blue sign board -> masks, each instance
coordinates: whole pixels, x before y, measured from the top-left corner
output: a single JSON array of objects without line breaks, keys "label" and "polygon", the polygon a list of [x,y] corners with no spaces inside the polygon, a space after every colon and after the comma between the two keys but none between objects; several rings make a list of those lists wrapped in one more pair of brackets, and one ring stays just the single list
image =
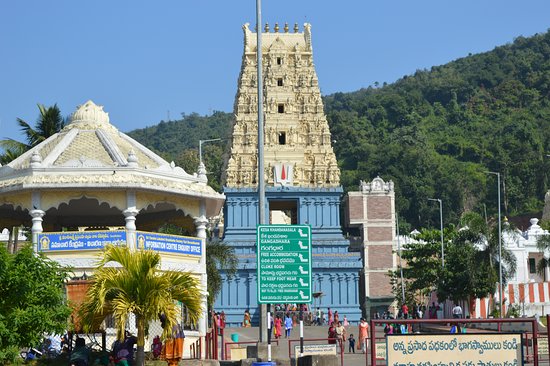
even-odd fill
[{"label": "blue sign board", "polygon": [[99,250],[110,244],[113,245],[126,245],[126,230],[120,230],[118,231],[94,231],[72,232],[65,232],[43,233],[38,234],[39,251],[58,251],[81,250]]},{"label": "blue sign board", "polygon": [[161,252],[173,253],[197,256],[202,256],[202,239],[193,237],[189,237],[155,233],[137,231],[137,245],[138,249],[149,249]]}]

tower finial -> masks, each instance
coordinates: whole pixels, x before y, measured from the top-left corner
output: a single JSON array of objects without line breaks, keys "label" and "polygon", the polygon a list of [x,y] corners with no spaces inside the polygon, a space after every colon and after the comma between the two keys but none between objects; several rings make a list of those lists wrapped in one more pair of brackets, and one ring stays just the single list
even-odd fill
[{"label": "tower finial", "polygon": [[276,22],[274,28],[275,33],[278,33],[280,28],[279,27],[278,22]]},{"label": "tower finial", "polygon": [[298,33],[299,30],[298,23],[295,23],[294,28],[294,33]]},{"label": "tower finial", "polygon": [[269,28],[270,30],[269,26],[269,25],[270,24],[266,23],[264,28],[264,32],[269,33]]},{"label": "tower finial", "polygon": [[286,22],[285,21],[284,32],[287,33],[288,33],[289,29],[288,23]]}]

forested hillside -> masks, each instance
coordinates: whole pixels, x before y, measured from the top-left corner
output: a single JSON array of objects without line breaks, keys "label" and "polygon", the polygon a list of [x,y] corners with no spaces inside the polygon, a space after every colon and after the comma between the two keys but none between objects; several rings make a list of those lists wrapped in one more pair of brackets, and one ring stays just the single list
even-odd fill
[{"label": "forested hillside", "polygon": [[[519,37],[512,44],[498,47],[489,52],[469,56],[430,70],[420,70],[389,85],[372,87],[351,93],[338,93],[324,98],[325,108],[333,136],[335,152],[342,170],[342,183],[347,190],[356,188],[360,179],[369,180],[377,175],[395,182],[398,210],[402,221],[417,227],[439,224],[438,206],[426,198],[442,198],[445,223],[456,222],[461,213],[468,210],[491,214],[497,211],[497,180],[486,171],[500,172],[503,183],[503,209],[506,216],[540,211],[549,182],[548,176],[550,147],[550,32],[527,38]],[[191,171],[196,171],[198,139],[227,137],[230,133],[232,113],[216,112],[213,116],[203,117],[194,114],[177,121],[170,122],[130,133],[135,138]],[[212,175],[211,180],[218,189],[222,149],[228,147],[227,143],[205,145],[205,160]]]}]

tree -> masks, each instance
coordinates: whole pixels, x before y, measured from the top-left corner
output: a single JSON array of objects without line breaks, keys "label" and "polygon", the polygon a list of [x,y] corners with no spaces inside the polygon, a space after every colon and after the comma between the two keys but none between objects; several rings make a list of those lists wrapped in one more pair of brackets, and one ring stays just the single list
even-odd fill
[{"label": "tree", "polygon": [[[435,290],[440,301],[448,299],[469,301],[476,298],[482,298],[495,293],[495,283],[499,280],[498,272],[501,260],[503,271],[503,279],[504,285],[515,272],[516,268],[515,257],[509,250],[502,248],[502,259],[498,256],[498,231],[493,223],[486,223],[481,216],[475,213],[468,213],[463,215],[462,222],[465,226],[457,231],[452,225],[444,230],[444,237],[445,267],[441,266],[441,244],[438,230],[425,230],[414,238],[418,241],[405,245],[401,255],[404,261],[403,274],[406,282],[407,298],[416,293],[426,294],[430,291]],[[398,270],[390,274],[396,298],[401,298],[401,287],[397,284]],[[505,230],[511,230],[509,226],[505,226]]]},{"label": "tree", "polygon": [[[108,314],[113,314],[118,339],[124,339],[125,329],[132,313],[135,317],[137,332],[137,350],[136,365],[144,366],[144,350],[146,331],[150,322],[159,318],[159,314],[163,314],[163,338],[170,338],[173,326],[178,322],[178,310],[177,301],[181,302],[187,309],[190,322],[196,323],[202,313],[201,304],[202,293],[197,279],[191,273],[176,271],[160,271],[160,264],[161,258],[158,252],[147,250],[134,251],[125,246],[107,246],[93,274],[92,283],[80,308],[80,315],[84,330],[88,332],[98,328],[100,324]],[[112,263],[116,266],[106,266]]]},{"label": "tree", "polygon": [[68,327],[68,321],[71,311],[65,300],[64,284],[68,276],[68,270],[41,254],[35,254],[31,245],[26,245],[15,254],[9,254],[4,247],[0,248],[0,364],[12,362],[19,354],[19,350],[24,347],[35,346],[41,343],[45,334],[64,334]]},{"label": "tree", "polygon": [[[537,239],[537,248],[541,254],[543,254],[542,258],[538,261],[537,266],[537,273],[542,276],[545,276],[545,270],[550,264],[549,256],[550,252],[550,234],[540,235]],[[541,227],[545,230],[550,229],[550,222],[546,221],[541,223]],[[543,278],[547,281],[549,279]]]},{"label": "tree", "polygon": [[[216,239],[206,239],[206,264],[207,282],[208,294],[207,301],[209,309],[212,309],[214,301],[221,290],[222,284],[222,278],[220,274],[220,270],[224,270],[229,277],[233,276],[236,273],[238,260],[235,253],[234,248]],[[191,235],[186,230],[174,224],[165,224],[159,228],[158,232],[174,235]]]},{"label": "tree", "polygon": [[222,285],[222,278],[220,274],[220,269],[224,269],[228,277],[232,276],[236,273],[238,260],[235,253],[234,248],[223,242],[208,240],[206,246],[206,251],[207,255],[206,259],[208,291],[208,304],[211,309],[217,296],[220,293]]},{"label": "tree", "polygon": [[65,126],[65,122],[57,105],[57,103],[50,107],[46,107],[42,104],[38,104],[39,113],[40,113],[34,128],[28,123],[20,118],[16,118],[21,130],[25,136],[26,141],[25,143],[17,141],[13,139],[7,139],[0,141],[0,145],[7,151],[2,159],[5,165],[6,160],[11,159],[8,162],[19,156],[24,152],[30,149],[61,130]]}]

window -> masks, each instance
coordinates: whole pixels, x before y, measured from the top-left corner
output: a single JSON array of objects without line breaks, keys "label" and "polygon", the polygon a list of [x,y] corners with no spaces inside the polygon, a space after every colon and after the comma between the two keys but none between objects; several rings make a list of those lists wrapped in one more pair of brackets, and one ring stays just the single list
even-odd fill
[{"label": "window", "polygon": [[282,113],[286,112],[284,110],[284,104],[278,104],[278,113]]},{"label": "window", "polygon": [[280,132],[279,135],[279,145],[285,145],[286,143],[286,133],[284,132]]},{"label": "window", "polygon": [[278,78],[277,81],[277,86],[283,86],[283,80],[282,78]]},{"label": "window", "polygon": [[282,59],[281,57],[277,57],[276,61],[277,65],[282,65]]},{"label": "window", "polygon": [[532,274],[536,273],[536,263],[535,258],[530,258],[528,259],[529,273]]}]

